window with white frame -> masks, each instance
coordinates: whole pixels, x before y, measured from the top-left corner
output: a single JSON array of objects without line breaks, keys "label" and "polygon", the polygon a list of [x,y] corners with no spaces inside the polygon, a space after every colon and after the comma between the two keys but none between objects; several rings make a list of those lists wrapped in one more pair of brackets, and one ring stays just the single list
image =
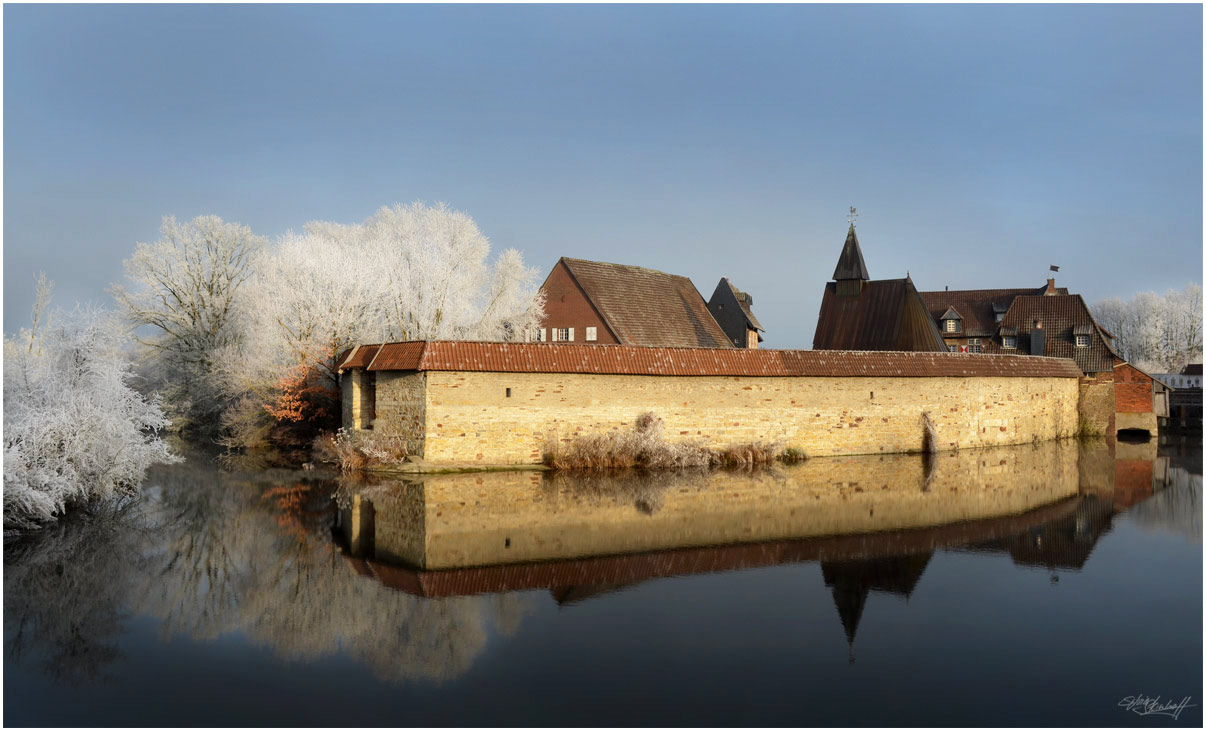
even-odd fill
[{"label": "window with white frame", "polygon": [[559,342],[568,342],[573,341],[573,328],[555,328],[553,331],[553,340]]},{"label": "window with white frame", "polygon": [[959,352],[959,347],[957,344],[953,344],[948,346],[948,347],[949,352],[956,353],[954,352]]},{"label": "window with white frame", "polygon": [[954,319],[948,319],[944,321],[945,325],[945,332],[958,332],[958,321]]},{"label": "window with white frame", "polygon": [[597,327],[586,327],[585,340],[587,341],[597,341]]},{"label": "window with white frame", "polygon": [[968,353],[982,353],[982,342],[980,338],[970,338],[968,341]]},{"label": "window with white frame", "polygon": [[1016,336],[1004,336],[1003,338],[1002,347],[1005,349],[1016,349],[1017,345],[1017,340]]},{"label": "window with white frame", "polygon": [[546,329],[540,328],[532,331],[532,341],[537,342],[542,342],[546,341]]},{"label": "window with white frame", "polygon": [[1075,342],[1077,347],[1088,347],[1090,343],[1090,335],[1075,335]]}]

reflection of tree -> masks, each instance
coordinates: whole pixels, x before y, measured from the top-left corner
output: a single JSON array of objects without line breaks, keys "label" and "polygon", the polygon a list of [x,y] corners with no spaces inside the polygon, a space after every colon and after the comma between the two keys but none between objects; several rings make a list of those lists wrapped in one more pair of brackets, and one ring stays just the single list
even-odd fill
[{"label": "reflection of tree", "polygon": [[317,481],[299,481],[295,473],[282,480],[221,475],[208,468],[171,467],[156,475],[163,487],[160,515],[164,516],[157,575],[147,575],[146,602],[139,608],[164,619],[166,630],[204,640],[237,630],[286,658],[309,661],[338,653],[349,654],[389,681],[416,678],[445,679],[465,671],[485,647],[489,627],[513,625],[521,612],[517,597],[496,597],[435,601],[408,596],[361,578],[347,568],[331,542],[333,484]]},{"label": "reflection of tree", "polygon": [[1200,474],[1192,474],[1184,469],[1175,467],[1170,470],[1170,482],[1162,491],[1128,509],[1126,515],[1138,525],[1149,531],[1168,533],[1186,538],[1196,543],[1202,543],[1202,479]]},{"label": "reflection of tree", "polygon": [[524,615],[525,599],[516,595],[432,600],[406,595],[354,574],[333,547],[331,484],[300,480],[296,472],[275,480],[271,474],[233,475],[219,472],[212,463],[193,459],[188,464],[153,468],[141,502],[49,526],[32,540],[5,547],[5,618],[9,658],[44,654],[46,670],[56,677],[98,678],[106,664],[120,657],[120,640],[126,613],[145,613],[160,619],[163,634],[207,641],[237,631],[284,658],[309,661],[342,653],[362,663],[385,680],[448,679],[466,671],[486,646],[491,631],[510,633]]},{"label": "reflection of tree", "polygon": [[6,656],[16,662],[32,653],[49,676],[57,681],[93,682],[105,679],[105,666],[121,657],[119,641],[127,615],[124,605],[135,576],[147,568],[141,552],[148,540],[146,521],[138,504],[127,501],[78,512],[4,547],[4,581]]}]

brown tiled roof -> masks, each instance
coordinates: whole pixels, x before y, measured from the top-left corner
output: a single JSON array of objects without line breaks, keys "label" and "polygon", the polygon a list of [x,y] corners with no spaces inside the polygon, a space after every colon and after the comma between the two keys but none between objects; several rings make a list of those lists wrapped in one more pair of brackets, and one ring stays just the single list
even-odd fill
[{"label": "brown tiled roof", "polygon": [[[1116,354],[1095,323],[1086,304],[1080,295],[1026,295],[1016,297],[1001,323],[1001,327],[1016,327],[1018,331],[1018,352],[1030,353],[1030,335],[1035,320],[1042,320],[1046,344],[1046,355],[1059,358],[1071,358],[1086,374],[1112,370]],[[1078,348],[1075,343],[1076,330],[1090,330],[1090,346]],[[998,338],[984,342],[984,353],[1009,352],[1001,349]]]},{"label": "brown tiled roof", "polygon": [[814,350],[852,350],[945,352],[947,348],[910,279],[864,281],[858,295],[838,295],[836,282],[826,283],[813,343]]},{"label": "brown tiled roof", "polygon": [[1011,355],[994,357],[942,352],[872,352],[748,349],[656,348],[638,346],[536,343],[497,343],[450,341],[385,343],[368,370],[513,372],[520,373],[565,373],[686,376],[757,376],[778,377],[803,376],[890,377],[1078,377],[1081,373],[1070,360]]},{"label": "brown tiled roof", "polygon": [[[934,291],[920,292],[920,296],[934,321],[940,321],[948,308],[955,308],[963,319],[963,331],[960,335],[979,337],[992,336],[996,331],[996,323],[993,308],[994,304],[998,305],[1003,313],[1007,310],[1016,297],[1026,295],[1040,295],[1047,289],[1043,287],[1019,289],[997,289]],[[1068,295],[1067,288],[1057,288],[1057,294]]]},{"label": "brown tiled roof", "polygon": [[344,556],[352,569],[362,576],[372,576],[388,587],[427,597],[441,597],[535,589],[627,584],[660,577],[697,574],[809,561],[853,560],[922,553],[1020,534],[1071,514],[1078,502],[1073,498],[1017,515],[904,531],[835,536],[716,547],[690,548],[648,553],[472,568],[426,571]]},{"label": "brown tiled roof", "polygon": [[340,356],[338,370],[342,370],[352,368],[367,368],[380,348],[379,344],[372,345],[361,345],[350,349]]},{"label": "brown tiled roof", "polygon": [[611,330],[622,344],[675,347],[733,347],[728,338],[707,308],[706,303],[689,278],[640,267],[582,260],[562,257],[561,261],[589,298]]}]

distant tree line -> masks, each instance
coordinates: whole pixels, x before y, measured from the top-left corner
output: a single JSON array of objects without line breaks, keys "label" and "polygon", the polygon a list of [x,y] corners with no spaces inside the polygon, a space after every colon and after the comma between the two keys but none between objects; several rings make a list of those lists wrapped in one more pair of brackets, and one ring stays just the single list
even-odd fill
[{"label": "distant tree line", "polygon": [[1102,301],[1093,306],[1092,312],[1097,321],[1114,336],[1113,346],[1121,357],[1140,368],[1152,373],[1178,373],[1189,363],[1201,362],[1203,345],[1202,338],[1203,312],[1202,288],[1196,284],[1191,284],[1182,290],[1170,290],[1163,295],[1150,292],[1140,293],[1125,301],[1115,298]]}]

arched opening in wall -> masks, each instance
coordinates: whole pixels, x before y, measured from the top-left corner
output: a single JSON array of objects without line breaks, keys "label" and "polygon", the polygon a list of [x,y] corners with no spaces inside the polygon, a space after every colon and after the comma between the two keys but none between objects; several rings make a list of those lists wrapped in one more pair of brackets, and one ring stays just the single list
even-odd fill
[{"label": "arched opening in wall", "polygon": [[1122,429],[1117,431],[1117,437],[1118,441],[1128,443],[1144,443],[1150,441],[1151,435],[1149,431],[1144,429]]}]

